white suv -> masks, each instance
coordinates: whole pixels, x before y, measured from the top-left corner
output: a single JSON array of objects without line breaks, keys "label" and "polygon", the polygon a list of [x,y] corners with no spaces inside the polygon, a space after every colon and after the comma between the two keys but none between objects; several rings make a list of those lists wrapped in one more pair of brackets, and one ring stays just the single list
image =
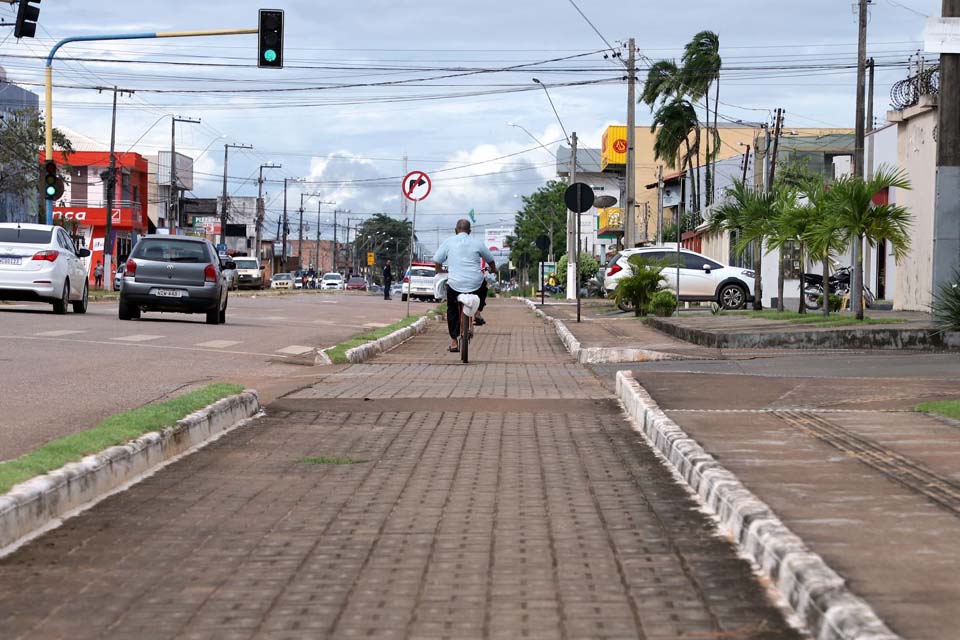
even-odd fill
[{"label": "white suv", "polygon": [[328,272],[322,276],[320,288],[323,290],[343,290],[345,287],[345,282],[343,277],[340,273],[332,272]]},{"label": "white suv", "polygon": [[437,293],[435,285],[435,278],[437,274],[436,265],[432,263],[420,263],[414,262],[405,274],[402,282],[401,301],[407,301],[408,297],[422,300],[437,301]]},{"label": "white suv", "polygon": [[76,248],[72,239],[62,227],[21,223],[0,223],[0,299],[10,300],[50,302],[56,314],[66,314],[68,305],[72,305],[75,313],[86,313],[88,300],[88,282],[87,267],[82,259],[90,256],[89,250]]},{"label": "white suv", "polygon": [[[680,253],[680,301],[716,302],[726,309],[740,309],[753,299],[754,271],[724,265],[693,251],[682,249]],[[667,288],[676,292],[677,270],[677,248],[659,246],[628,249],[613,256],[608,264],[604,281],[604,288],[611,297],[619,280],[632,274],[632,268],[629,262],[630,257],[640,255],[646,260],[672,265],[663,270]]]}]

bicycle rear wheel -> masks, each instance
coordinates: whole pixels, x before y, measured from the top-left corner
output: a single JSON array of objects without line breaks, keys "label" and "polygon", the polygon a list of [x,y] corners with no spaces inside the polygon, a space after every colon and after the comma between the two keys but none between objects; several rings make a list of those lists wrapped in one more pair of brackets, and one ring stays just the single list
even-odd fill
[{"label": "bicycle rear wheel", "polygon": [[463,312],[463,306],[461,303],[460,308],[460,347],[461,359],[463,363],[468,363],[469,359],[468,355],[470,338],[469,333],[469,319]]}]

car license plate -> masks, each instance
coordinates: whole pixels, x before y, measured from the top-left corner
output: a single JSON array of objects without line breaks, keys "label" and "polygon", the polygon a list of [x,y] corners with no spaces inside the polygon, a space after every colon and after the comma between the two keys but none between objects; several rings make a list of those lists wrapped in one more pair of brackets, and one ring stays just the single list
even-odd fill
[{"label": "car license plate", "polygon": [[155,293],[158,297],[179,298],[183,296],[183,290],[157,289],[156,288]]},{"label": "car license plate", "polygon": [[21,257],[0,257],[0,264],[9,265],[21,265]]}]

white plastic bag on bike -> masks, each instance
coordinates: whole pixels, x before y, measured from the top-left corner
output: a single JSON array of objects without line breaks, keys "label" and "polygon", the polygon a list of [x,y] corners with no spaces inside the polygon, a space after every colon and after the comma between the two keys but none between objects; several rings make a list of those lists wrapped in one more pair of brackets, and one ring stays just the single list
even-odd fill
[{"label": "white plastic bag on bike", "polygon": [[480,303],[480,297],[474,294],[460,294],[458,297],[459,302],[463,304],[464,308],[464,314],[467,316],[472,318],[478,311]]}]

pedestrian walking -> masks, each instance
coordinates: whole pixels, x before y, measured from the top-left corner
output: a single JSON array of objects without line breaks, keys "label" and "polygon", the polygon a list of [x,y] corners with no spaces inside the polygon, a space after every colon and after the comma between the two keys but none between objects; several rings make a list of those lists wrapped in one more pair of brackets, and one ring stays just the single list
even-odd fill
[{"label": "pedestrian walking", "polygon": [[388,259],[383,269],[382,278],[383,276],[384,300],[391,300],[391,296],[392,276],[392,270],[391,261]]},{"label": "pedestrian walking", "polygon": [[94,270],[95,282],[95,288],[101,289],[103,285],[104,268],[102,262],[103,261],[98,261],[96,265]]}]

